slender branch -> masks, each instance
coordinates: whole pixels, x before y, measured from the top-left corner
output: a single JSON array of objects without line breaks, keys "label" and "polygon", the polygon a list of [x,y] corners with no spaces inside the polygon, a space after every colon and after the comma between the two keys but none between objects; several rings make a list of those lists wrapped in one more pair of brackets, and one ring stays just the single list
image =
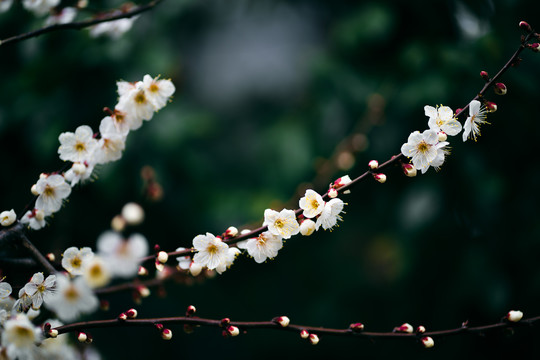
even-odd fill
[{"label": "slender branch", "polygon": [[20,237],[22,245],[27,249],[35,260],[50,274],[55,274],[56,270],[52,265],[31,242],[21,230]]},{"label": "slender branch", "polygon": [[[353,329],[356,324],[352,324],[349,328],[342,329],[308,326],[293,324],[283,327],[277,320],[267,321],[246,322],[238,321],[227,321],[227,326],[233,326],[237,327],[241,330],[254,329],[270,329],[297,332],[305,330],[310,333],[340,336],[350,336],[368,338],[372,339],[377,338],[402,338],[415,339],[428,336],[434,338],[438,338],[466,333],[473,334],[481,334],[490,331],[501,329],[519,327],[529,327],[540,322],[540,316],[536,316],[516,322],[512,322],[505,320],[492,324],[473,327],[462,325],[461,327],[443,330],[412,333],[394,332],[372,332]],[[98,328],[137,327],[149,326],[153,327],[157,324],[185,324],[195,326],[218,327],[223,327],[223,320],[188,317],[172,317],[122,320],[116,319],[81,322],[60,326],[55,328],[59,334],[81,331]]]},{"label": "slender branch", "polygon": [[105,22],[117,20],[125,18],[129,18],[149,10],[153,8],[163,0],[153,0],[147,4],[139,6],[131,10],[121,14],[106,16],[106,17],[91,19],[75,22],[60,24],[55,24],[36,30],[8,38],[0,41],[0,45],[3,45],[23,41],[44,34],[60,30],[78,30]]}]

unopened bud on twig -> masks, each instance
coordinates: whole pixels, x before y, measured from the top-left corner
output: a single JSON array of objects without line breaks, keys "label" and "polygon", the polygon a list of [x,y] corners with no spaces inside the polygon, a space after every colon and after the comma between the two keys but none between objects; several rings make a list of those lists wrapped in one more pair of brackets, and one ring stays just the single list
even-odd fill
[{"label": "unopened bud on twig", "polygon": [[138,273],[139,276],[144,276],[148,275],[148,271],[145,267],[141,266],[139,266]]},{"label": "unopened bud on twig", "polygon": [[53,329],[49,330],[49,331],[47,335],[51,338],[56,338],[58,335],[58,330],[54,329]]},{"label": "unopened bud on twig", "polygon": [[426,330],[424,326],[421,325],[417,327],[416,332],[417,333],[425,333]]},{"label": "unopened bud on twig", "polygon": [[234,326],[229,326],[227,329],[227,331],[228,335],[234,337],[234,336],[238,336],[240,332],[238,327]]},{"label": "unopened bud on twig", "polygon": [[37,190],[37,185],[35,184],[33,184],[31,188],[31,193],[36,196],[40,195],[39,194],[39,192]]},{"label": "unopened bud on twig", "polygon": [[540,52],[540,43],[534,43],[532,44],[528,44],[527,47],[528,47],[535,52]]},{"label": "unopened bud on twig", "polygon": [[315,231],[316,225],[316,224],[313,220],[309,219],[305,219],[300,225],[300,232],[303,236],[307,236],[311,235]]},{"label": "unopened bud on twig", "polygon": [[229,237],[236,237],[238,233],[238,229],[236,227],[232,226],[226,230],[225,235]]},{"label": "unopened bud on twig", "polygon": [[230,325],[230,318],[223,318],[221,321],[220,326],[225,328]]},{"label": "unopened bud on twig", "polygon": [[307,339],[309,336],[310,335],[308,331],[306,330],[301,330],[300,335],[301,338],[303,339]]},{"label": "unopened bud on twig", "polygon": [[447,135],[444,131],[440,131],[439,133],[438,131],[438,140],[439,142],[443,142],[447,140]]},{"label": "unopened bud on twig", "polygon": [[334,188],[332,188],[328,190],[328,196],[331,198],[336,198],[338,195],[338,191]]},{"label": "unopened bud on twig", "polygon": [[532,32],[532,28],[531,27],[528,23],[524,21],[520,21],[519,23],[519,27],[525,31],[529,33]]},{"label": "unopened bud on twig", "polygon": [[493,102],[489,102],[488,100],[485,104],[486,108],[488,111],[489,112],[493,112],[497,111],[497,105]]},{"label": "unopened bud on twig", "polygon": [[186,312],[186,316],[192,316],[196,313],[196,309],[195,306],[191,305],[190,304],[187,308]]},{"label": "unopened bud on twig", "polygon": [[506,319],[511,322],[517,322],[521,320],[523,316],[523,312],[519,311],[516,311],[512,310],[511,312],[510,310],[506,316]]},{"label": "unopened bud on twig", "polygon": [[434,340],[430,337],[423,337],[421,340],[422,343],[425,348],[432,348],[434,345]]},{"label": "unopened bud on twig", "polygon": [[486,71],[482,71],[481,70],[480,75],[485,81],[489,81],[489,76],[487,72]]},{"label": "unopened bud on twig", "polygon": [[54,262],[55,261],[55,257],[54,253],[49,253],[46,255],[47,259],[51,262]]},{"label": "unopened bud on twig", "polygon": [[165,328],[161,331],[161,335],[162,339],[166,340],[170,340],[172,337],[172,331],[169,329]]},{"label": "unopened bud on twig", "polygon": [[127,318],[133,319],[137,317],[138,313],[136,309],[132,308],[125,312]]},{"label": "unopened bud on twig", "polygon": [[88,337],[87,336],[84,332],[79,332],[77,338],[79,342],[84,342],[86,341]]},{"label": "unopened bud on twig", "polygon": [[385,174],[380,173],[378,174],[373,174],[374,179],[380,183],[385,183],[387,178]]},{"label": "unopened bud on twig", "polygon": [[290,319],[286,316],[281,316],[273,319],[274,322],[278,324],[282,327],[286,327],[289,325],[290,321]]},{"label": "unopened bud on twig", "polygon": [[165,264],[168,260],[168,254],[164,251],[160,251],[157,255],[157,259],[160,263]]},{"label": "unopened bud on twig", "polygon": [[496,83],[494,86],[494,92],[498,95],[505,95],[507,92],[507,88],[505,84],[501,83]]},{"label": "unopened bud on twig", "polygon": [[350,324],[349,328],[354,332],[356,333],[360,332],[364,330],[364,325],[361,323],[352,323],[354,324]]},{"label": "unopened bud on twig", "polygon": [[413,333],[413,328],[409,323],[405,323],[400,326],[395,328],[394,327],[394,332],[409,333]]},{"label": "unopened bud on twig", "polygon": [[407,177],[414,177],[417,175],[417,171],[415,167],[412,164],[408,163],[403,163],[402,166],[404,173]]},{"label": "unopened bud on twig", "polygon": [[312,345],[315,345],[319,343],[319,337],[315,334],[310,334],[309,336],[309,340]]},{"label": "unopened bud on twig", "polygon": [[373,170],[377,168],[378,168],[379,164],[377,160],[372,160],[368,163],[368,167]]}]

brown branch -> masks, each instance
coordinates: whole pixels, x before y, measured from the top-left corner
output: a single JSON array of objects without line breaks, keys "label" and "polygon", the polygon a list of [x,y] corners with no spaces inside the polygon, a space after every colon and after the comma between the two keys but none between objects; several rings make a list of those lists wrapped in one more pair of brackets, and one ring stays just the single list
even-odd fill
[{"label": "brown branch", "polygon": [[32,256],[47,272],[47,273],[52,274],[56,273],[56,269],[52,265],[41,253],[32,243],[26,236],[22,230],[20,233],[20,239],[23,246],[29,251]]},{"label": "brown branch", "polygon": [[78,30],[105,22],[117,20],[125,18],[129,18],[149,10],[153,8],[163,0],[153,0],[147,4],[139,6],[131,10],[121,14],[108,16],[100,18],[91,19],[75,22],[60,24],[55,24],[36,30],[22,34],[17,35],[0,41],[0,45],[3,45],[23,41],[44,34],[60,30]]},{"label": "brown branch", "polygon": [[[227,321],[227,326],[233,326],[238,327],[240,331],[250,329],[270,329],[296,332],[307,331],[319,335],[351,336],[371,339],[380,338],[398,338],[417,339],[428,336],[434,339],[449,336],[463,334],[482,334],[486,332],[501,329],[520,327],[529,327],[540,321],[540,316],[536,316],[516,322],[511,322],[504,319],[497,323],[482,326],[470,327],[465,324],[457,328],[442,330],[411,333],[398,332],[394,331],[390,332],[374,332],[364,331],[355,326],[360,324],[351,324],[348,328],[342,329],[308,326],[293,324],[283,327],[275,319],[271,321],[244,322],[240,321]],[[172,317],[122,320],[116,319],[81,322],[60,326],[55,328],[59,334],[82,331],[89,329],[102,328],[133,327],[149,326],[153,327],[157,324],[183,324],[195,326],[222,327],[224,320],[210,319],[183,316],[185,317]]]}]

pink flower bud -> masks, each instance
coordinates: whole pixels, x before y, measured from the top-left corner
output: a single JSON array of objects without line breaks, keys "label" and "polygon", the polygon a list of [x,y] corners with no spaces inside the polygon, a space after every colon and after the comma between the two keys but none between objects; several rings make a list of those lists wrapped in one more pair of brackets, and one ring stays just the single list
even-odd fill
[{"label": "pink flower bud", "polygon": [[48,336],[48,337],[52,338],[56,338],[58,335],[58,330],[54,329],[50,329],[52,330],[49,330],[47,334]]},{"label": "pink flower bud", "polygon": [[149,296],[150,294],[150,290],[145,286],[139,286],[137,289],[138,292],[140,296],[144,298]]},{"label": "pink flower bud", "polygon": [[413,328],[409,323],[405,323],[400,326],[395,328],[394,327],[394,332],[409,333],[413,333]]},{"label": "pink flower bud", "polygon": [[240,332],[239,333],[239,328],[235,326],[229,326],[227,329],[227,331],[228,335],[234,337],[234,336],[238,336]]},{"label": "pink flower bud", "polygon": [[502,83],[496,83],[494,86],[494,92],[498,95],[505,95],[507,92],[507,87]]},{"label": "pink flower bud", "polygon": [[315,231],[316,225],[316,224],[313,220],[309,219],[305,219],[300,225],[300,232],[303,236],[307,236],[311,235]]},{"label": "pink flower bud", "polygon": [[223,327],[228,327],[226,326],[230,325],[230,319],[228,318],[223,318],[221,321],[220,326]]},{"label": "pink flower bud", "polygon": [[350,183],[352,181],[348,175],[346,175],[344,176],[339,178],[334,182],[334,186],[336,189],[346,185]]},{"label": "pink flower bud", "polygon": [[364,325],[361,323],[352,323],[354,324],[350,324],[349,329],[356,333],[360,332],[364,330]]},{"label": "pink flower bud", "polygon": [[482,71],[481,70],[480,75],[484,80],[489,81],[489,76],[487,72],[486,71]]},{"label": "pink flower bud", "polygon": [[172,337],[172,331],[170,329],[166,329],[166,328],[161,331],[161,335],[162,339],[166,340],[170,340]]},{"label": "pink flower bud", "polygon": [[422,343],[425,348],[432,348],[434,345],[434,340],[430,337],[423,337],[421,340]]},{"label": "pink flower bud", "polygon": [[488,100],[485,104],[486,108],[487,108],[488,112],[493,112],[497,111],[497,105],[493,102],[489,102]]},{"label": "pink flower bud", "polygon": [[519,26],[519,27],[525,31],[530,33],[531,31],[532,33],[532,29],[531,27],[528,23],[524,21],[520,21]]},{"label": "pink flower bud", "polygon": [[127,320],[128,317],[126,313],[124,313],[126,312],[122,313],[118,316],[118,320],[124,321]]},{"label": "pink flower bud", "polygon": [[281,317],[274,318],[273,321],[277,323],[282,327],[286,327],[289,325],[290,321],[290,319],[286,316],[279,316]]},{"label": "pink flower bud", "polygon": [[332,188],[328,190],[328,196],[331,198],[336,198],[338,195],[338,191],[334,188]]},{"label": "pink flower bud", "polygon": [[416,332],[417,333],[424,333],[426,330],[424,326],[421,325],[417,327]]},{"label": "pink flower bud", "polygon": [[233,237],[237,236],[238,232],[238,229],[235,227],[231,226],[226,230],[225,235],[229,237]]},{"label": "pink flower bud", "polygon": [[417,175],[417,171],[415,167],[412,164],[408,163],[403,163],[402,166],[404,173],[407,177],[414,177]]},{"label": "pink flower bud", "polygon": [[189,305],[186,311],[186,316],[192,316],[196,313],[196,309],[195,306],[191,305]]},{"label": "pink flower bud", "polygon": [[141,266],[139,266],[138,273],[139,276],[144,276],[148,275],[148,271],[145,267]]},{"label": "pink flower bud", "polygon": [[163,271],[165,267],[163,263],[161,263],[157,258],[155,262],[155,267],[158,272],[159,272]]},{"label": "pink flower bud", "polygon": [[531,44],[526,45],[532,50],[535,52],[540,52],[540,44],[538,43],[535,43]]},{"label": "pink flower bud", "polygon": [[368,163],[368,167],[373,170],[378,168],[379,164],[377,160],[372,160]]},{"label": "pink flower bud", "polygon": [[201,272],[203,268],[202,266],[193,262],[192,262],[189,269],[190,273],[194,276],[198,276]]},{"label": "pink flower bud", "polygon": [[380,173],[378,174],[373,174],[374,179],[380,183],[385,183],[387,178],[385,174]]},{"label": "pink flower bud", "polygon": [[79,332],[77,338],[79,342],[84,342],[86,341],[88,337],[87,336],[84,332]]},{"label": "pink flower bud", "polygon": [[517,322],[521,320],[523,316],[523,312],[519,311],[516,311],[512,310],[511,312],[510,310],[506,316],[506,319],[511,322]]},{"label": "pink flower bud", "polygon": [[132,319],[137,317],[138,313],[136,309],[132,308],[125,312],[126,315],[128,316],[126,317]]},{"label": "pink flower bud", "polygon": [[300,335],[301,338],[303,339],[307,339],[309,336],[310,335],[308,331],[306,330],[301,330]]},{"label": "pink flower bud", "polygon": [[312,345],[315,345],[319,343],[319,337],[315,334],[310,334],[309,336],[309,340]]},{"label": "pink flower bud", "polygon": [[55,261],[55,257],[54,253],[49,253],[46,255],[47,259],[51,262],[54,262]]}]

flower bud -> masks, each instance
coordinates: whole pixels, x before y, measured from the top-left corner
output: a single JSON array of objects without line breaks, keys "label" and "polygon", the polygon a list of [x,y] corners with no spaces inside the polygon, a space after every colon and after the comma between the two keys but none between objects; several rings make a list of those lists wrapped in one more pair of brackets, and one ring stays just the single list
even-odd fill
[{"label": "flower bud", "polygon": [[161,264],[165,264],[168,260],[168,254],[164,251],[160,251],[157,256],[157,261],[161,263]]},{"label": "flower bud", "polygon": [[413,164],[407,163],[403,163],[402,166],[404,173],[407,177],[414,177],[417,175],[417,171]]},{"label": "flower bud", "polygon": [[506,319],[511,322],[517,322],[521,320],[523,316],[523,312],[519,311],[516,311],[512,310],[511,312],[510,310],[506,316]]},{"label": "flower bud", "polygon": [[524,21],[520,21],[519,23],[519,27],[525,31],[529,33],[532,32],[532,28],[531,27],[528,23]]},{"label": "flower bud", "polygon": [[35,218],[36,220],[41,221],[45,218],[45,212],[42,210],[36,210],[35,214]]},{"label": "flower bud", "polygon": [[531,44],[526,45],[532,50],[535,52],[540,52],[540,44],[538,43],[535,43]]},{"label": "flower bud", "polygon": [[118,316],[118,320],[123,321],[127,320],[128,317],[126,313],[124,313],[126,312],[122,313]]},{"label": "flower bud", "polygon": [[505,95],[507,92],[507,88],[505,84],[501,83],[496,83],[494,86],[494,92],[498,95]]},{"label": "flower bud", "polygon": [[148,287],[144,286],[139,286],[137,289],[140,296],[144,298],[149,296],[150,295],[150,291]]},{"label": "flower bud", "polygon": [[55,257],[54,253],[47,253],[46,256],[47,260],[51,262],[54,262],[55,261]]},{"label": "flower bud", "polygon": [[413,328],[409,323],[405,323],[400,326],[395,328],[394,327],[394,332],[409,333],[413,333]]},{"label": "flower bud", "polygon": [[306,330],[301,330],[300,335],[301,338],[303,339],[307,339],[309,336],[310,335],[308,331]]},{"label": "flower bud", "polygon": [[122,216],[129,225],[138,225],[143,222],[144,218],[144,211],[142,207],[138,204],[133,202],[131,202],[124,205],[121,212]]},{"label": "flower bud", "polygon": [[189,269],[190,273],[194,276],[198,276],[201,272],[203,268],[201,265],[197,264],[194,262],[192,262]]},{"label": "flower bud", "polygon": [[172,337],[172,331],[169,329],[164,328],[161,332],[161,335],[162,339],[166,340],[170,340]]},{"label": "flower bud", "polygon": [[229,326],[227,329],[227,331],[228,335],[234,337],[234,336],[238,336],[240,332],[238,327],[234,326]]},{"label": "flower bud", "polygon": [[338,196],[338,192],[335,188],[331,188],[328,190],[328,194],[329,198],[336,198]]},{"label": "flower bud", "polygon": [[316,224],[313,220],[309,219],[305,219],[300,225],[300,233],[304,236],[308,236],[312,234],[315,230]]},{"label": "flower bud", "polygon": [[54,329],[50,329],[52,330],[49,330],[47,334],[48,336],[48,337],[52,338],[56,338],[58,335],[58,330]]},{"label": "flower bud", "polygon": [[364,325],[361,323],[352,323],[354,324],[350,324],[349,329],[356,333],[360,332],[364,330]]},{"label": "flower bud", "polygon": [[440,131],[438,134],[438,140],[439,142],[443,142],[447,140],[447,135],[444,131]]},{"label": "flower bud", "polygon": [[489,112],[493,112],[497,111],[497,105],[493,102],[489,102],[488,100],[485,104],[486,108],[488,111]]},{"label": "flower bud", "polygon": [[72,169],[74,173],[80,176],[84,175],[86,172],[87,168],[84,164],[80,163],[75,163],[72,165]]},{"label": "flower bud", "polygon": [[126,220],[121,216],[120,215],[116,215],[111,221],[111,227],[114,231],[118,232],[122,232],[125,228],[126,224]]},{"label": "flower bud", "polygon": [[0,213],[0,224],[3,226],[8,226],[12,225],[15,221],[16,219],[16,215],[13,209],[9,210],[11,211],[4,211]]},{"label": "flower bud", "polygon": [[385,174],[380,173],[378,174],[373,174],[374,179],[380,183],[385,183],[387,178]]},{"label": "flower bud", "polygon": [[223,318],[220,323],[220,326],[223,327],[228,327],[230,324],[230,318]]},{"label": "flower bud", "polygon": [[38,196],[39,194],[39,192],[37,190],[37,185],[35,184],[33,184],[31,188],[31,192],[34,196]]},{"label": "flower bud", "polygon": [[145,267],[141,266],[139,266],[138,273],[139,276],[144,276],[148,275],[148,271]]},{"label": "flower bud", "polygon": [[155,262],[155,267],[158,272],[159,272],[163,271],[165,267],[163,263],[161,263],[157,258]]},{"label": "flower bud", "polygon": [[481,70],[480,75],[484,80],[489,81],[489,76],[487,72],[486,71],[482,71]]},{"label": "flower bud", "polygon": [[229,237],[236,237],[238,234],[238,229],[236,227],[232,226],[226,230],[225,235]]},{"label": "flower bud", "polygon": [[196,309],[195,306],[191,305],[190,304],[187,308],[186,312],[186,316],[192,316],[196,313]]},{"label": "flower bud", "polygon": [[426,330],[424,326],[421,325],[417,327],[416,332],[417,333],[425,333]]},{"label": "flower bud", "polygon": [[368,167],[373,170],[378,168],[379,164],[377,160],[372,160],[368,163]]},{"label": "flower bud", "polygon": [[132,308],[125,312],[125,313],[127,316],[127,318],[133,319],[137,317],[138,313],[136,309]]},{"label": "flower bud", "polygon": [[279,316],[281,317],[274,318],[273,321],[277,323],[282,327],[286,327],[289,325],[290,321],[290,319],[286,316]]},{"label": "flower bud", "polygon": [[310,334],[309,336],[309,340],[312,345],[315,345],[319,343],[319,337],[315,334]]},{"label": "flower bud", "polygon": [[334,186],[336,189],[346,185],[352,182],[352,181],[348,175],[346,175],[344,176],[339,178],[334,182]]},{"label": "flower bud", "polygon": [[86,341],[88,337],[87,336],[84,332],[79,332],[77,338],[79,342],[84,342]]},{"label": "flower bud", "polygon": [[432,348],[434,345],[434,340],[430,337],[423,337],[421,340],[422,343],[425,348]]}]

